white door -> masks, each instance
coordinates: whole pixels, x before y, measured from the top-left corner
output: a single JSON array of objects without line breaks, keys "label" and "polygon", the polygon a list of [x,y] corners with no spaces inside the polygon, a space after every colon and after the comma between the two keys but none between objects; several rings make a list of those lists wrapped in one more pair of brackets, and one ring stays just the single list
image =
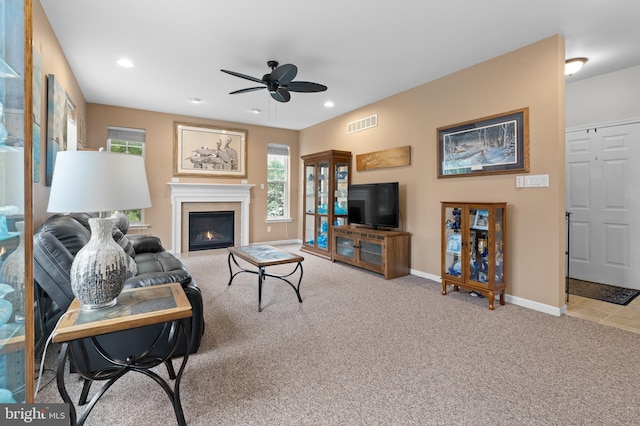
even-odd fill
[{"label": "white door", "polygon": [[631,288],[640,289],[640,123],[635,123],[571,132],[567,132],[566,153],[566,210],[571,213],[569,233],[569,275],[573,278]]}]

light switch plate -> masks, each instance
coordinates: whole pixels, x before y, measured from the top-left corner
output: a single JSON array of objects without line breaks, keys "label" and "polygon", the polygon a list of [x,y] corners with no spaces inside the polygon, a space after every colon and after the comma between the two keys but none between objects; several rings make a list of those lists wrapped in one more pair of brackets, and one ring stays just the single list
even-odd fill
[{"label": "light switch plate", "polygon": [[549,176],[550,175],[547,174],[543,175],[535,175],[525,176],[525,187],[548,187],[549,185]]}]

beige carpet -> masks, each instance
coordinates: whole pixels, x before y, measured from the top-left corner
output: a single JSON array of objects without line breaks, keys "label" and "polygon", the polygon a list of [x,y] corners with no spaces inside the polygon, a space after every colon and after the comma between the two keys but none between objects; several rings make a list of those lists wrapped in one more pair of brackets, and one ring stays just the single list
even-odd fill
[{"label": "beige carpet", "polygon": [[[257,276],[241,273],[229,288],[226,255],[196,254],[183,259],[203,291],[206,310],[206,331],[200,352],[190,357],[181,388],[185,416],[189,425],[631,425],[640,423],[640,404],[637,398],[640,380],[640,335],[567,316],[556,317],[508,304],[489,311],[486,299],[455,292],[442,297],[440,284],[413,276],[386,281],[380,275],[305,254],[302,290],[303,304],[298,303],[293,290],[283,282],[267,279],[263,294],[263,313],[257,313]],[[88,419],[87,425],[175,425],[173,410],[164,392],[149,377],[129,373],[107,392]],[[61,402],[54,382],[46,386],[38,395],[38,402]],[[52,369],[57,347],[48,350],[47,365]],[[79,391],[79,381],[67,377],[75,396]],[[54,374],[48,369],[43,377],[43,383]],[[298,246],[286,246],[294,252]]]}]

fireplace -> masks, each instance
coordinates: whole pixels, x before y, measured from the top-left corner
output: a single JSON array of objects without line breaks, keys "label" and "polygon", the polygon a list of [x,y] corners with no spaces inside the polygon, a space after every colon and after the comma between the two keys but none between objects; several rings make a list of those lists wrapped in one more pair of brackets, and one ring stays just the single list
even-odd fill
[{"label": "fireplace", "polygon": [[234,211],[234,238],[236,246],[249,245],[249,215],[250,191],[254,184],[221,184],[172,182],[168,184],[171,188],[172,220],[172,250],[175,254],[189,251],[189,213],[195,211],[201,212],[208,211]]},{"label": "fireplace", "polygon": [[189,212],[189,235],[188,250],[193,251],[214,249],[230,247],[234,246],[234,211],[205,211],[203,212]]}]

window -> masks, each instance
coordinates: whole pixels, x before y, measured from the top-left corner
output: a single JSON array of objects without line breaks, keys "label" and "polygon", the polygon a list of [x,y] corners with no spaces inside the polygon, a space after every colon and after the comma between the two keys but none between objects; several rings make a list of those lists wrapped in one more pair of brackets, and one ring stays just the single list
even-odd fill
[{"label": "window", "polygon": [[267,219],[289,219],[289,146],[285,145],[269,143],[268,146],[267,172]]},{"label": "window", "polygon": [[[107,151],[111,152],[126,153],[126,154],[144,156],[145,142],[145,131],[138,129],[131,129],[115,127],[108,127]],[[124,212],[129,219],[131,225],[142,224],[144,220],[144,209],[136,209],[130,210]]]}]

